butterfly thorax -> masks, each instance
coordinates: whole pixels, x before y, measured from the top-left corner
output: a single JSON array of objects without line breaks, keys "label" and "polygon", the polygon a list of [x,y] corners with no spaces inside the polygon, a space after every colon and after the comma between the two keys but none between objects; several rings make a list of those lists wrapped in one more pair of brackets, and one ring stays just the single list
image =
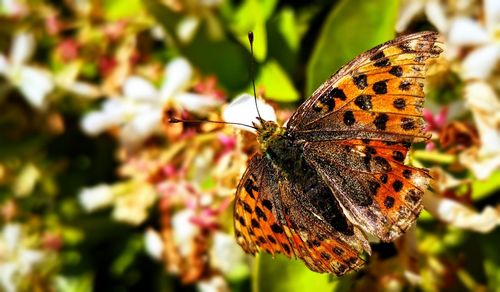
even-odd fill
[{"label": "butterfly thorax", "polygon": [[272,145],[276,143],[276,141],[280,140],[285,138],[286,133],[286,129],[280,126],[276,123],[272,121],[262,121],[261,125],[257,127],[257,137],[260,147],[261,153],[266,153],[267,149]]},{"label": "butterfly thorax", "polygon": [[264,121],[261,127],[257,127],[257,137],[260,147],[261,153],[268,158],[279,168],[285,173],[291,176],[297,175],[302,177],[302,172],[305,166],[306,162],[303,156],[303,152],[302,145],[296,142],[287,130],[286,127],[282,127],[272,121]]}]

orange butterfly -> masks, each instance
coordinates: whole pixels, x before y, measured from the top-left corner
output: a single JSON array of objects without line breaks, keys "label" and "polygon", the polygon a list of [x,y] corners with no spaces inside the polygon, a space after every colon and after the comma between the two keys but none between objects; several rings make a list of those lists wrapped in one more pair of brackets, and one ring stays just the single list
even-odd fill
[{"label": "orange butterfly", "polygon": [[365,233],[373,234],[384,241],[391,241],[402,235],[415,221],[422,208],[422,196],[429,179],[427,170],[406,166],[404,162],[411,143],[424,141],[430,137],[423,128],[422,107],[424,100],[423,85],[426,59],[440,56],[442,49],[435,32],[423,32],[400,37],[365,52],[346,65],[316,90],[310,98],[297,109],[284,128],[274,122],[261,120],[257,128],[257,137],[260,144],[260,152],[253,156],[238,186],[234,212],[234,223],[237,240],[246,252],[254,254],[261,250],[274,254],[279,253],[302,259],[311,270],[339,275],[363,267],[362,253],[372,253]]}]

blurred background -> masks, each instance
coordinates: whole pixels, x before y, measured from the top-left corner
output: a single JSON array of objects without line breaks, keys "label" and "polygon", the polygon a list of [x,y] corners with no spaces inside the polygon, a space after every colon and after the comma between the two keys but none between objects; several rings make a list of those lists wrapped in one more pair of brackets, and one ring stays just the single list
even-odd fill
[{"label": "blurred background", "polygon": [[[46,1],[0,0],[0,291],[339,291],[372,289],[401,291],[410,289],[436,291],[441,290],[500,291],[500,206],[500,0],[342,0],[338,1],[218,0],[110,0]],[[311,272],[299,261],[265,255],[256,258],[245,255],[234,239],[232,223],[233,197],[237,183],[255,149],[255,138],[249,133],[216,124],[167,124],[169,117],[221,120],[229,102],[243,93],[251,93],[251,58],[246,32],[254,31],[257,94],[270,103],[281,123],[330,75],[361,52],[398,35],[425,30],[439,31],[447,48],[444,57],[430,64],[426,86],[427,95],[424,116],[433,137],[428,143],[414,146],[409,163],[430,168],[435,181],[424,198],[425,207],[415,227],[396,243],[373,243],[373,254],[365,270],[340,278]]]}]

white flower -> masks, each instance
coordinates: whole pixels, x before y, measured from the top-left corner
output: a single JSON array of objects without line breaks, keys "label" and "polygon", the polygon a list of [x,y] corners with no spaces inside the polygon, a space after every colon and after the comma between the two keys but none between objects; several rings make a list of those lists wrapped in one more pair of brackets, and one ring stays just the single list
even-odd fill
[{"label": "white flower", "polygon": [[145,248],[147,253],[153,258],[157,260],[161,260],[163,256],[164,250],[164,244],[160,234],[152,228],[148,228],[145,233],[144,236]]},{"label": "white flower", "polygon": [[435,217],[443,221],[456,227],[482,233],[487,233],[491,231],[495,228],[500,225],[500,215],[496,209],[490,206],[486,207],[481,213],[479,213],[453,200],[436,196],[430,192],[425,192],[423,199],[424,208]]},{"label": "white flower", "polygon": [[472,112],[479,134],[481,142],[481,146],[479,149],[473,148],[468,149],[460,155],[460,159],[461,163],[469,167],[479,179],[486,179],[495,170],[500,168],[500,98],[488,83],[480,81],[466,83],[465,94],[466,101]]},{"label": "white flower", "polygon": [[66,90],[79,96],[93,98],[97,97],[102,93],[99,87],[90,83],[82,81],[76,80],[81,70],[83,63],[79,61],[76,61],[69,64],[65,64],[65,67],[54,76],[55,82],[57,86]]},{"label": "white flower", "polygon": [[17,223],[9,223],[4,226],[1,232],[0,239],[0,290],[5,291],[12,292],[16,291],[20,282],[30,277],[30,273],[47,257],[42,251],[26,247],[27,243],[22,233],[22,226]]},{"label": "white flower", "polygon": [[24,16],[29,12],[28,7],[25,2],[26,1],[18,0],[1,0],[0,3],[0,14],[4,14],[8,16],[15,17],[20,17]]},{"label": "white flower", "polygon": [[[234,125],[234,127],[250,131],[255,133],[255,130],[251,128],[254,124],[259,125],[258,115],[254,97],[248,94],[241,94],[232,101],[223,111],[223,118],[225,122],[234,123],[238,123],[243,124],[249,126],[249,127],[237,125]],[[260,99],[257,99],[257,104],[258,110],[262,118],[266,121],[277,121],[276,115],[274,110],[271,106]]]},{"label": "white flower", "polygon": [[447,31],[448,27],[448,21],[446,15],[445,7],[441,3],[441,1],[437,0],[404,0],[401,6],[398,20],[396,24],[396,29],[399,33],[405,30],[414,18],[415,18],[420,14],[425,13],[429,21],[442,33]]},{"label": "white flower", "polygon": [[119,133],[122,144],[129,147],[134,147],[156,132],[160,130],[162,115],[165,106],[178,106],[191,112],[202,113],[208,109],[219,105],[220,101],[208,96],[185,92],[189,88],[192,77],[192,68],[185,59],[175,59],[166,66],[164,80],[160,90],[156,89],[150,81],[138,76],[128,77],[123,86],[123,96],[108,99],[103,104],[101,110],[88,113],[82,120],[82,128],[88,135],[96,135],[112,127],[120,127]]},{"label": "white flower", "polygon": [[198,291],[203,292],[229,292],[230,290],[224,278],[216,275],[198,282],[197,285]]},{"label": "white flower", "polygon": [[78,195],[80,203],[87,212],[91,212],[105,207],[110,206],[113,201],[114,196],[111,187],[105,184],[101,184],[93,187],[87,188],[82,189]]},{"label": "white flower", "polygon": [[175,244],[178,248],[181,256],[186,257],[190,255],[193,248],[193,244],[192,243],[194,238],[199,231],[199,227],[192,222],[191,219],[194,215],[193,210],[189,209],[185,209],[175,213],[172,217],[172,221],[173,237]]},{"label": "white flower", "polygon": [[485,0],[483,6],[484,15],[485,19],[484,24],[466,17],[457,17],[451,24],[448,37],[449,51],[453,53],[457,51],[456,47],[476,47],[468,54],[463,61],[461,75],[464,80],[485,79],[489,77],[495,68],[497,68],[500,61],[500,1],[496,0]]},{"label": "white flower", "polygon": [[34,37],[30,33],[20,32],[15,35],[11,49],[8,57],[0,53],[0,75],[2,75],[21,92],[29,103],[34,107],[38,109],[43,109],[46,104],[46,97],[54,89],[54,83],[49,73],[45,70],[31,66],[26,64],[31,57],[35,49]]},{"label": "white flower", "polygon": [[220,232],[216,232],[213,236],[213,244],[210,252],[211,264],[224,274],[226,275],[235,273],[247,275],[249,271],[245,261],[245,255],[240,246],[236,242],[233,236]]},{"label": "white flower", "polygon": [[123,189],[120,194],[116,195],[115,204],[112,215],[115,220],[127,223],[133,225],[138,225],[145,221],[149,215],[148,210],[154,203],[157,197],[153,188],[143,182],[133,182],[131,183],[125,183],[121,186]]}]

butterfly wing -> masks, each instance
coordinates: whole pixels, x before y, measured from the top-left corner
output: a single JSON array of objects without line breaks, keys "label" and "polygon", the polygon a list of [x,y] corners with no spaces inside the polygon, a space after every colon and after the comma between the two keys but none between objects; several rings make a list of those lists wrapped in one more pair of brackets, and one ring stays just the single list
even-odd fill
[{"label": "butterfly wing", "polygon": [[412,142],[426,140],[428,136],[423,127],[422,108],[424,98],[423,85],[425,70],[425,61],[429,58],[436,58],[442,51],[435,32],[423,32],[401,37],[376,47],[361,55],[342,69],[318,89],[309,100],[304,103],[290,119],[287,127],[292,136],[304,142],[304,157],[317,171],[342,205],[347,215],[356,224],[385,241],[390,241],[401,235],[415,220],[422,207],[421,200],[429,176],[425,170],[403,165],[406,155]]},{"label": "butterfly wing", "polygon": [[314,187],[305,190],[304,186],[288,178],[271,160],[257,154],[252,160],[238,187],[235,205],[235,231],[238,242],[246,252],[254,254],[260,250],[264,250],[272,254],[281,253],[289,257],[297,257],[304,261],[311,270],[319,272],[327,272],[340,275],[352,270],[357,270],[364,264],[364,260],[359,256],[365,251],[370,252],[370,247],[360,231],[347,220],[339,204],[333,198],[328,187],[316,175],[316,183]]},{"label": "butterfly wing", "polygon": [[422,107],[424,99],[423,84],[425,76],[425,63],[428,58],[437,58],[442,51],[435,32],[423,32],[397,38],[367,51],[345,66],[314,92],[311,98],[301,105],[290,119],[287,128],[297,139],[312,140],[369,139],[400,142],[405,141],[409,142],[422,141],[429,137],[423,128]]},{"label": "butterfly wing", "polygon": [[328,141],[314,142],[307,142],[304,148],[304,155],[308,161],[316,170],[323,180],[332,190],[335,196],[344,208],[347,215],[356,225],[360,226],[366,231],[385,241],[391,241],[398,237],[413,224],[422,208],[421,199],[429,178],[428,172],[423,169],[414,168],[403,164],[407,150],[403,144],[395,144],[387,145],[379,141],[346,140],[341,143],[332,143]]}]

